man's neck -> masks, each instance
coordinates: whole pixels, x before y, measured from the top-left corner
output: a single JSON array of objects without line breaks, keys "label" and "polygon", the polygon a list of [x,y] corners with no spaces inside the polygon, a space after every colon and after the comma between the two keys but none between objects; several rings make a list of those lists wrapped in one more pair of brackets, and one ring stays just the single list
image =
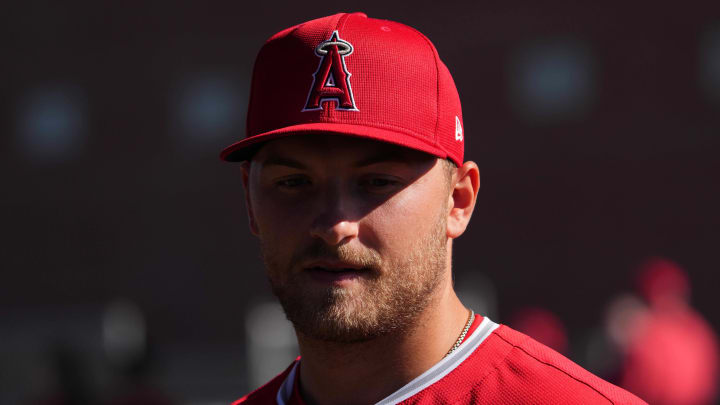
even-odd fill
[{"label": "man's neck", "polygon": [[300,366],[300,389],[305,401],[311,405],[358,404],[375,403],[388,396],[430,368],[444,357],[457,340],[467,321],[469,313],[459,300],[448,283],[445,288],[437,294],[425,310],[418,314],[415,323],[407,330],[395,334],[383,336],[366,342],[346,344],[318,341],[299,334],[298,338],[302,360]]}]

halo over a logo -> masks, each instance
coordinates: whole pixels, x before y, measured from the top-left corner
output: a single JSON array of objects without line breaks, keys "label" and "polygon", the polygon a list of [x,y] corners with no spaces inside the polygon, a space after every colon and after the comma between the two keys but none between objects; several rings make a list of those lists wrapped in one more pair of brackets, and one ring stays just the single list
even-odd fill
[{"label": "halo over a logo", "polygon": [[313,80],[306,103],[302,111],[308,111],[323,110],[322,103],[335,102],[335,110],[357,111],[350,81],[351,74],[347,69],[344,58],[353,52],[353,46],[348,42],[340,38],[337,29],[328,40],[322,42],[316,47],[314,53],[321,59],[318,68],[313,75]]}]

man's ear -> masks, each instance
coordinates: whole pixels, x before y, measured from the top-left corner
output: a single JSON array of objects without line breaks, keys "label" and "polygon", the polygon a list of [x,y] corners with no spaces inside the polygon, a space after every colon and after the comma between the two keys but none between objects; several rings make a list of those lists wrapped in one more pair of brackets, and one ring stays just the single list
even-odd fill
[{"label": "man's ear", "polygon": [[250,186],[250,177],[251,161],[245,161],[241,164],[242,176],[242,182],[244,190],[246,206],[246,209],[248,217],[248,221],[251,233],[256,236],[259,234],[258,228],[255,219],[251,201]]},{"label": "man's ear", "polygon": [[478,165],[471,161],[464,163],[461,167],[457,168],[455,176],[453,176],[452,193],[449,199],[449,211],[447,221],[447,236],[450,238],[458,238],[465,230],[470,220],[476,201],[477,196],[480,186],[480,175]]}]

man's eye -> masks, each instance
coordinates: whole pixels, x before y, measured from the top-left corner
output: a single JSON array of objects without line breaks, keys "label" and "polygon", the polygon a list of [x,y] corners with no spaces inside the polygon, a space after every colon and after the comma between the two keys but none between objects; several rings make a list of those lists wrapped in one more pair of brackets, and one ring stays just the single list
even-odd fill
[{"label": "man's eye", "polygon": [[387,186],[393,183],[390,180],[381,178],[374,178],[369,181],[370,186],[380,187]]},{"label": "man's eye", "polygon": [[305,186],[310,184],[309,179],[301,177],[293,177],[291,178],[287,178],[276,181],[275,184],[277,187],[289,189],[294,189]]},{"label": "man's eye", "polygon": [[387,191],[392,190],[396,188],[400,185],[400,182],[391,178],[383,177],[370,177],[365,179],[361,182],[364,187],[372,191]]}]

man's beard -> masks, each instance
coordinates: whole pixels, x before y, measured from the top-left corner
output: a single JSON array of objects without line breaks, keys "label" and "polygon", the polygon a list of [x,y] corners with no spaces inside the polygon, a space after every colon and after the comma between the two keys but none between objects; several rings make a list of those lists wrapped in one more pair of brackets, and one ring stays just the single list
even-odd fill
[{"label": "man's beard", "polygon": [[[440,215],[429,233],[419,240],[398,260],[384,262],[377,252],[367,249],[360,251],[347,245],[329,246],[317,238],[312,245],[293,255],[289,263],[284,265],[276,261],[275,247],[262,243],[263,255],[273,293],[278,297],[286,315],[299,333],[318,340],[348,343],[365,341],[395,332],[407,330],[429,303],[444,274],[447,256],[446,218]],[[340,261],[363,267],[362,273],[349,288],[333,286],[322,288],[315,285],[303,271],[295,268],[298,263],[314,259]]]}]

